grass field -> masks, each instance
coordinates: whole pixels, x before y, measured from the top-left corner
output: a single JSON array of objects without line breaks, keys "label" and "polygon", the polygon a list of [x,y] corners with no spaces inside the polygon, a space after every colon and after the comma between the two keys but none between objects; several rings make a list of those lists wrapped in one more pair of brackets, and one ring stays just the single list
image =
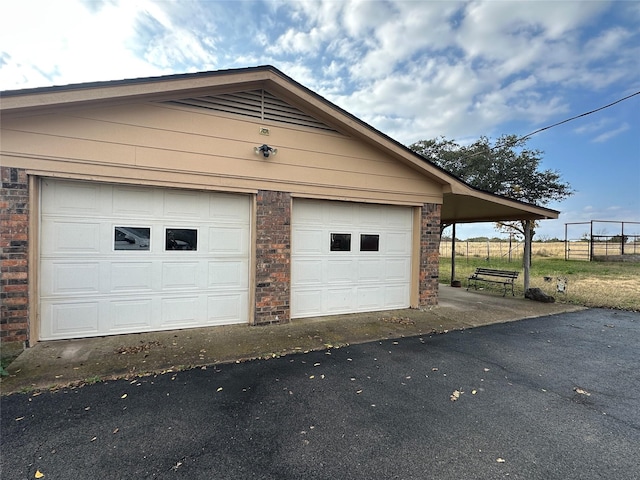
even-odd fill
[{"label": "grass field", "polygon": [[[640,264],[629,262],[596,262],[564,260],[564,252],[561,257],[535,255],[535,249],[530,274],[530,287],[537,287],[556,298],[557,302],[576,304],[592,307],[601,307],[640,311]],[[480,266],[499,269],[519,271],[520,275],[516,283],[516,295],[524,295],[521,255],[511,262],[503,258],[491,258],[487,261],[485,252],[485,257],[464,257],[456,256],[456,279],[462,282],[463,288],[467,287],[467,278]],[[451,284],[451,260],[450,256],[440,256],[440,283]],[[556,292],[557,277],[566,278],[567,282],[566,294]],[[501,294],[503,290],[501,285],[482,284],[485,289]],[[545,281],[544,277],[551,277],[552,281]]]},{"label": "grass field", "polygon": [[[515,259],[522,258],[523,244],[514,241],[510,244],[508,240],[483,242],[479,241],[456,241],[456,256],[466,258],[482,258]],[[532,255],[536,257],[565,259],[565,242],[558,242],[532,242]],[[568,243],[569,253],[569,259],[588,260],[591,245],[587,242],[573,241]],[[596,242],[593,247],[593,254],[598,256],[607,255],[621,255],[621,247],[619,243],[611,242]],[[451,257],[451,242],[445,240],[440,243],[440,257]],[[640,243],[626,243],[625,248],[625,254],[635,254],[640,255]]]}]

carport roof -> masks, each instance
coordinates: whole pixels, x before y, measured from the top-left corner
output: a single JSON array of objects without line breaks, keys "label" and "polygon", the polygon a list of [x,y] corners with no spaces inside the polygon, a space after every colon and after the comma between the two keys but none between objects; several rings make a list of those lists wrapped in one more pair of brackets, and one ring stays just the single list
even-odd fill
[{"label": "carport roof", "polygon": [[423,174],[442,186],[443,200],[441,219],[443,223],[461,223],[522,220],[555,219],[560,215],[558,211],[514,200],[479,190],[472,187],[378,130],[290,78],[271,65],[246,68],[100,82],[7,91],[0,92],[0,112],[4,115],[26,115],[86,105],[125,103],[135,100],[156,101],[170,100],[177,96],[194,95],[215,89],[218,93],[263,88],[306,111],[342,132],[361,139]]}]

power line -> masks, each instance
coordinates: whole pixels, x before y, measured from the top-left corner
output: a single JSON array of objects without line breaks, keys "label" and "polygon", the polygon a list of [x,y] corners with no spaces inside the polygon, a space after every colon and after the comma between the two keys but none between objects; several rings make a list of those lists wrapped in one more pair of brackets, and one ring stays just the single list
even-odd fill
[{"label": "power line", "polygon": [[[640,90],[631,94],[601,107],[595,109],[572,117],[536,130],[528,134],[517,138],[511,142],[501,145],[496,145],[489,148],[489,152],[498,148],[505,147],[509,148],[517,144],[522,141],[527,139],[538,133],[548,130],[555,127],[569,122],[579,118],[584,117],[608,108],[633,97],[640,94]],[[481,151],[460,157],[464,160],[486,153]]]},{"label": "power line", "polygon": [[517,139],[516,143],[520,141],[524,140],[536,134],[574,120],[592,114],[610,107],[635,96],[640,94],[640,91],[639,91],[617,100],[604,106],[598,108],[575,116],[556,123],[536,130],[528,134]]}]

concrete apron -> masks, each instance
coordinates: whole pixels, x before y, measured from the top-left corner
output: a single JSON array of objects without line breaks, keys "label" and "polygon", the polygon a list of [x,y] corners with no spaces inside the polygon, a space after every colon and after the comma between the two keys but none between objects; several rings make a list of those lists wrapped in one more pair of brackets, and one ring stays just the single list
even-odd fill
[{"label": "concrete apron", "polygon": [[411,336],[439,334],[451,331],[583,309],[579,306],[555,303],[545,304],[517,297],[503,297],[491,292],[479,292],[439,285],[439,306],[422,309],[408,309],[358,314],[342,315],[294,320],[290,324],[262,326],[234,325],[79,339],[40,342],[22,352],[8,368],[9,376],[2,378],[0,386],[2,395],[33,390],[57,388],[119,378],[125,378],[183,370],[190,368],[262,358],[267,359],[289,354],[332,348],[378,340]]}]

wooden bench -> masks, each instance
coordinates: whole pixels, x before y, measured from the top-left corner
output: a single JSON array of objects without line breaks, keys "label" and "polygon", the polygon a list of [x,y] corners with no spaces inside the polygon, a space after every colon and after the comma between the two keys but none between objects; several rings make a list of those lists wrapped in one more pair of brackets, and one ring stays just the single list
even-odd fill
[{"label": "wooden bench", "polygon": [[514,281],[518,278],[519,272],[515,271],[501,270],[478,267],[472,275],[468,277],[467,291],[468,291],[472,281],[476,290],[477,290],[477,281],[504,284],[504,291],[503,296],[506,296],[507,286],[511,285],[512,295],[515,296],[514,289]]}]

